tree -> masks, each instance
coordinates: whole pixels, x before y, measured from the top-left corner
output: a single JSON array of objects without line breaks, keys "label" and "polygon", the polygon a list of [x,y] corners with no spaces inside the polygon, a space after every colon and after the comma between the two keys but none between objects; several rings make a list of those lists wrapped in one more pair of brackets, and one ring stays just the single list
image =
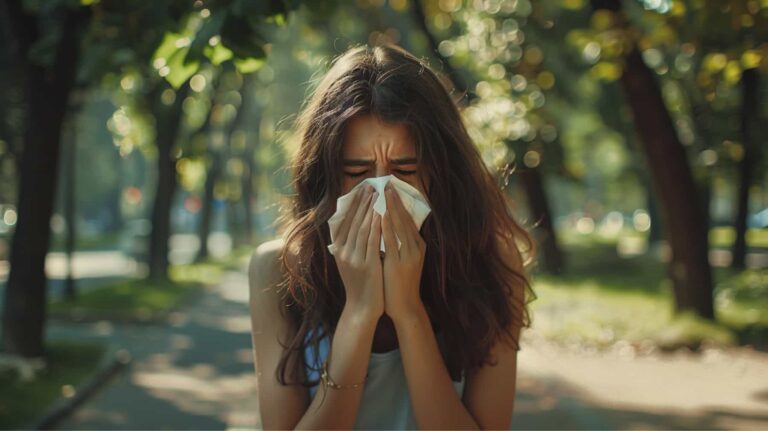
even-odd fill
[{"label": "tree", "polygon": [[609,0],[590,0],[593,11],[612,24],[607,31],[621,31],[625,36],[620,81],[627,101],[633,114],[637,132],[653,178],[653,183],[661,204],[661,211],[672,253],[668,274],[673,284],[676,310],[691,310],[703,318],[714,319],[713,298],[713,283],[709,264],[707,240],[708,232],[701,216],[698,195],[686,154],[663,99],[656,78],[644,61],[637,43],[631,37],[631,30],[622,12],[621,2]]},{"label": "tree", "polygon": [[[467,92],[467,106],[463,112],[471,124],[470,131],[484,154],[497,154],[490,163],[507,165],[498,169],[503,172],[514,161],[514,176],[526,197],[533,227],[544,256],[541,269],[552,274],[564,271],[565,259],[560,248],[554,228],[552,209],[544,187],[543,174],[545,169],[568,175],[560,156],[562,152],[549,114],[544,104],[545,95],[535,80],[542,72],[552,75],[541,68],[541,51],[538,47],[526,45],[517,20],[524,22],[531,13],[531,5],[509,3],[505,5],[487,3],[462,7],[457,3],[439,4],[444,10],[435,10],[433,16],[450,13],[459,24],[446,33],[461,33],[456,37],[438,42],[427,23],[430,16],[421,1],[414,1],[411,13],[418,27],[425,35],[430,54],[437,57],[461,93]],[[459,65],[471,75],[467,84],[455,67]],[[476,89],[476,93],[467,89]]]},{"label": "tree", "polygon": [[749,200],[749,191],[753,181],[761,154],[761,149],[757,139],[756,127],[759,110],[758,100],[759,96],[759,71],[755,68],[748,68],[741,73],[741,87],[742,105],[740,117],[740,122],[743,151],[739,165],[739,183],[738,187],[735,223],[735,241],[733,246],[731,267],[744,269],[746,265],[746,254],[747,250],[746,237]]},{"label": "tree", "polygon": [[[173,195],[176,177],[175,156],[172,152],[181,114],[180,108],[187,90],[186,82],[205,57],[215,64],[230,60],[245,72],[256,70],[263,62],[268,43],[258,33],[263,26],[283,23],[289,10],[298,6],[296,1],[263,3],[232,0],[213,4],[212,9],[203,8],[203,2],[190,3],[180,0],[161,0],[150,3],[139,1],[97,1],[75,6],[65,0],[39,3],[36,9],[26,8],[28,1],[10,0],[0,5],[0,13],[8,26],[14,48],[9,51],[23,71],[26,103],[18,200],[18,219],[11,249],[11,269],[4,301],[2,345],[4,351],[28,357],[43,356],[46,303],[46,278],[44,264],[50,241],[49,221],[52,213],[55,182],[58,176],[61,129],[67,109],[69,96],[78,75],[87,82],[96,82],[104,74],[117,68],[144,67],[162,44],[179,31],[179,25],[190,33],[177,37],[167,63],[157,70],[165,78],[162,85],[155,86],[152,93],[163,106],[156,106],[158,124],[157,137],[161,179],[158,187],[160,196]],[[156,204],[153,218],[157,223],[153,241],[158,259],[152,265],[155,274],[165,277],[171,198]],[[81,41],[85,35],[86,55],[81,56]],[[183,27],[200,18],[198,27]],[[188,43],[179,43],[181,38],[187,38]]]},{"label": "tree", "polygon": [[[18,222],[13,237],[10,260],[11,269],[5,294],[3,321],[3,350],[27,356],[42,356],[46,295],[45,258],[50,240],[49,222],[51,214],[59,161],[61,132],[70,92],[74,85],[83,24],[87,19],[87,10],[80,8],[70,8],[61,3],[37,12],[27,10],[21,0],[13,0],[3,3],[1,12],[9,25],[15,47],[14,56],[24,71],[27,110],[25,120],[18,199]],[[57,32],[43,32],[43,19],[55,22]],[[53,45],[44,48],[46,42]]]}]

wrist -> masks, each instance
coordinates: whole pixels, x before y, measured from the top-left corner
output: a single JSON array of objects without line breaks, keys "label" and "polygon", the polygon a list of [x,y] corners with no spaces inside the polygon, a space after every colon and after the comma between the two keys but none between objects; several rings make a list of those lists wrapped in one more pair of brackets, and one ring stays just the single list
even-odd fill
[{"label": "wrist", "polygon": [[403,308],[400,312],[390,316],[395,325],[412,325],[425,320],[429,322],[430,320],[423,302],[419,301],[418,302],[409,307]]},{"label": "wrist", "polygon": [[342,317],[347,319],[358,325],[372,325],[375,327],[382,314],[363,306],[358,306],[347,302],[342,311]]}]

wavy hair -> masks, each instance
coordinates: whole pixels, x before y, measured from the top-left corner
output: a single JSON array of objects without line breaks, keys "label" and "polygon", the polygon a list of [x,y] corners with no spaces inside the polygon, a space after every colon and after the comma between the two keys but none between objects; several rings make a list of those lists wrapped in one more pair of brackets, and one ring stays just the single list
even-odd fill
[{"label": "wavy hair", "polygon": [[503,187],[487,167],[464,127],[458,107],[444,84],[426,63],[398,46],[385,44],[376,46],[356,45],[337,57],[304,104],[296,122],[299,144],[291,166],[295,194],[291,196],[290,210],[279,217],[281,235],[284,242],[280,260],[284,277],[279,286],[283,314],[293,320],[298,333],[286,343],[276,372],[279,383],[315,386],[319,380],[308,381],[297,368],[293,370],[295,383],[286,383],[286,369],[292,354],[301,356],[295,363],[307,367],[303,352],[310,345],[318,358],[319,340],[327,334],[332,336],[345,304],[345,291],[335,262],[326,247],[330,242],[328,220],[335,211],[335,204],[342,191],[342,153],[345,125],[355,114],[373,114],[387,122],[406,124],[415,141],[419,169],[429,178],[431,186],[427,198],[432,211],[420,229],[427,245],[421,281],[421,296],[434,325],[444,330],[444,347],[441,352],[452,379],[458,382],[462,370],[468,373],[490,362],[490,350],[497,340],[504,338],[519,352],[519,331],[523,326],[530,327],[531,320],[527,304],[537,297],[523,268],[533,262],[536,245],[530,234],[511,215]]}]

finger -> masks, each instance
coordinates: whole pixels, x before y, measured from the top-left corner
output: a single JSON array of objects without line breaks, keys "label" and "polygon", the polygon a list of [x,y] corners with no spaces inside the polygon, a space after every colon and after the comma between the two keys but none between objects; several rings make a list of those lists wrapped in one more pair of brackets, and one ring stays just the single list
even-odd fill
[{"label": "finger", "polygon": [[413,218],[406,208],[404,203],[399,193],[396,193],[393,189],[393,193],[395,196],[393,200],[400,210],[399,212],[403,221],[404,228],[412,234],[411,238],[415,238],[415,236],[419,236],[419,229],[416,224]]},{"label": "finger", "polygon": [[356,193],[353,197],[353,200],[339,228],[339,231],[336,236],[336,242],[341,245],[345,244],[347,239],[350,228],[352,222],[353,216],[356,212],[361,200],[365,197],[364,192],[365,190],[362,186]]},{"label": "finger", "polygon": [[353,252],[356,245],[356,239],[363,218],[364,218],[371,196],[370,192],[366,190],[366,195],[358,206],[354,214],[347,239],[343,246],[348,252]]},{"label": "finger", "polygon": [[412,247],[413,240],[405,225],[404,220],[405,216],[410,216],[404,209],[402,204],[399,200],[399,197],[394,189],[390,189],[386,192],[389,194],[387,201],[392,203],[391,222],[392,229],[401,242],[401,247]]},{"label": "finger", "polygon": [[366,208],[365,215],[361,223],[356,240],[355,248],[355,252],[362,252],[365,261],[367,251],[367,243],[371,227],[371,222],[373,210],[373,204],[378,194],[374,193],[369,200]]},{"label": "finger", "polygon": [[366,255],[366,259],[371,258],[380,258],[381,228],[381,217],[379,213],[371,209],[373,214],[371,222],[372,224],[370,232],[368,238],[367,250]]},{"label": "finger", "polygon": [[397,245],[397,241],[392,227],[391,215],[392,211],[388,207],[383,216],[382,221],[382,234],[384,238],[385,248],[385,254],[390,255],[398,260],[400,255]]}]

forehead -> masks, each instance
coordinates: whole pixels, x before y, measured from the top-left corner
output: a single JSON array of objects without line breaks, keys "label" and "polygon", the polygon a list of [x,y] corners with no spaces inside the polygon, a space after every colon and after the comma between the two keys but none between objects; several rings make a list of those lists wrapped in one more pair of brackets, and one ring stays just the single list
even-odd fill
[{"label": "forehead", "polygon": [[344,156],[353,156],[357,154],[366,154],[376,151],[384,150],[392,154],[415,154],[415,145],[408,126],[402,123],[390,123],[382,121],[379,117],[368,114],[356,115],[348,121],[345,130],[343,146]]}]

